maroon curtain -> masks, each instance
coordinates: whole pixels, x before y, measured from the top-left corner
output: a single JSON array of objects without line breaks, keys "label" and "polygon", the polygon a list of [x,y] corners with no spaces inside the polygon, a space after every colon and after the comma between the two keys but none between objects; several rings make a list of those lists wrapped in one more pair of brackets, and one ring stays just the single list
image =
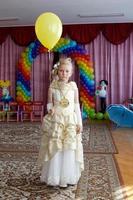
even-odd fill
[{"label": "maroon curtain", "polygon": [[4,28],[0,28],[0,44],[4,43],[7,37],[8,36],[10,35],[12,39],[17,45],[22,46],[26,46],[30,44],[30,43],[36,39],[37,39],[36,36],[33,25],[32,27],[28,26],[30,27],[12,27]]},{"label": "maroon curtain", "polygon": [[18,45],[22,46],[26,46],[30,44],[32,42],[37,39],[35,34],[34,27],[20,27],[18,28],[11,28],[11,32],[10,34],[13,41]]},{"label": "maroon curtain", "polygon": [[63,28],[63,36],[67,35],[72,39],[77,41],[78,43],[85,44],[89,43],[95,39],[102,29],[102,25],[95,25],[91,24],[93,25],[65,25]]},{"label": "maroon curtain", "polygon": [[[102,32],[105,38],[111,43],[116,45],[120,44],[126,40],[129,36],[132,31],[133,33],[133,23],[122,23],[118,24],[88,24],[68,25],[63,25],[63,32],[62,36],[64,36],[68,35],[71,39],[75,40],[79,43],[83,44],[87,44],[91,42],[98,36],[100,32]],[[2,44],[5,40],[8,35],[10,35],[13,41],[18,45],[23,46],[27,46],[28,44],[36,39],[35,28],[34,26],[30,26],[26,27],[16,27],[0,28],[0,44]]]},{"label": "maroon curtain", "polygon": [[[99,81],[104,79],[108,81],[107,94],[107,105],[112,104],[123,104],[124,101],[128,99],[133,97],[133,58],[132,54],[133,50],[133,33],[131,33],[128,39],[123,43],[119,45],[114,45],[108,42],[104,36],[102,35],[104,34],[99,34],[97,38],[92,42],[89,44],[85,45],[86,50],[89,55],[90,55],[90,59],[92,60],[94,69],[95,69],[95,81],[96,87],[99,86]],[[100,104],[99,97],[96,98],[97,111],[101,110],[99,109]]]}]

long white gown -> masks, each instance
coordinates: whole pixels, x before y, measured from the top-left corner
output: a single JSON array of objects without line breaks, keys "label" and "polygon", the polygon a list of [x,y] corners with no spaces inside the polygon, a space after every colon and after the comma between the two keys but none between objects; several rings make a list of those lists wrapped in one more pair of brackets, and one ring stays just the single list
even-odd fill
[{"label": "long white gown", "polygon": [[83,154],[82,137],[81,133],[76,135],[76,131],[77,117],[74,108],[75,102],[74,98],[75,90],[77,90],[77,86],[76,86],[75,82],[66,83],[63,87],[63,94],[65,94],[65,98],[69,99],[69,105],[65,108],[60,105],[60,100],[61,102],[62,96],[58,83],[58,81],[54,81],[51,85],[53,95],[54,105],[54,115],[47,114],[43,119],[42,128],[42,132],[43,136],[42,136],[40,149],[39,154],[38,163],[42,165],[42,170],[40,180],[48,185],[55,186],[59,186],[66,187],[68,184],[73,185],[77,183],[81,175],[82,170],[84,169]]}]

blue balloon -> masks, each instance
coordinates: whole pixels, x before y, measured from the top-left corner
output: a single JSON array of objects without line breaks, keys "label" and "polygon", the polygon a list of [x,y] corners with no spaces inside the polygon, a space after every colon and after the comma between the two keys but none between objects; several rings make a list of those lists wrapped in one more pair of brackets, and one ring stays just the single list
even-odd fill
[{"label": "blue balloon", "polygon": [[32,42],[29,46],[31,48],[33,48],[35,45],[36,44]]},{"label": "blue balloon", "polygon": [[82,114],[82,118],[83,120],[87,118],[87,115],[83,110]]}]

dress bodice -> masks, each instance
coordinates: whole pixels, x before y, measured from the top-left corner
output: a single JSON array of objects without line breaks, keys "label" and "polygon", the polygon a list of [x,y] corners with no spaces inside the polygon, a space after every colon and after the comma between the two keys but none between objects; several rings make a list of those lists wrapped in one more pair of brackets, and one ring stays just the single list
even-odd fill
[{"label": "dress bodice", "polygon": [[[58,81],[54,81],[51,85],[53,98],[54,107],[56,110],[65,114],[74,112],[74,99],[75,91],[77,88],[76,84],[75,82],[63,83]],[[68,99],[68,106],[64,107],[61,104],[62,99],[64,99],[64,97],[67,101]]]}]

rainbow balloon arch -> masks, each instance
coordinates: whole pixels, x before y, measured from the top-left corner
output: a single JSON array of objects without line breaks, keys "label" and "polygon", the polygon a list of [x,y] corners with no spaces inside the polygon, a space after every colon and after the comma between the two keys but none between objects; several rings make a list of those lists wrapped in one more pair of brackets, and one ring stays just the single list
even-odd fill
[{"label": "rainbow balloon arch", "polygon": [[[59,42],[56,45],[51,51],[56,52],[64,54],[72,58],[76,63],[79,68],[80,78],[80,99],[82,106],[82,114],[83,118],[87,118],[89,115],[91,116],[95,115],[95,98],[94,100],[95,92],[94,70],[93,68],[90,59],[89,55],[87,55],[86,51],[82,45],[77,44],[77,42],[70,39],[64,38],[60,38]],[[31,78],[31,69],[32,63],[34,60],[39,54],[49,52],[47,51],[49,50],[42,46],[40,42],[37,39],[36,41],[31,43],[22,53],[18,63],[16,90],[16,98],[18,103],[22,105],[25,102],[31,101],[31,86],[30,82]]]}]

